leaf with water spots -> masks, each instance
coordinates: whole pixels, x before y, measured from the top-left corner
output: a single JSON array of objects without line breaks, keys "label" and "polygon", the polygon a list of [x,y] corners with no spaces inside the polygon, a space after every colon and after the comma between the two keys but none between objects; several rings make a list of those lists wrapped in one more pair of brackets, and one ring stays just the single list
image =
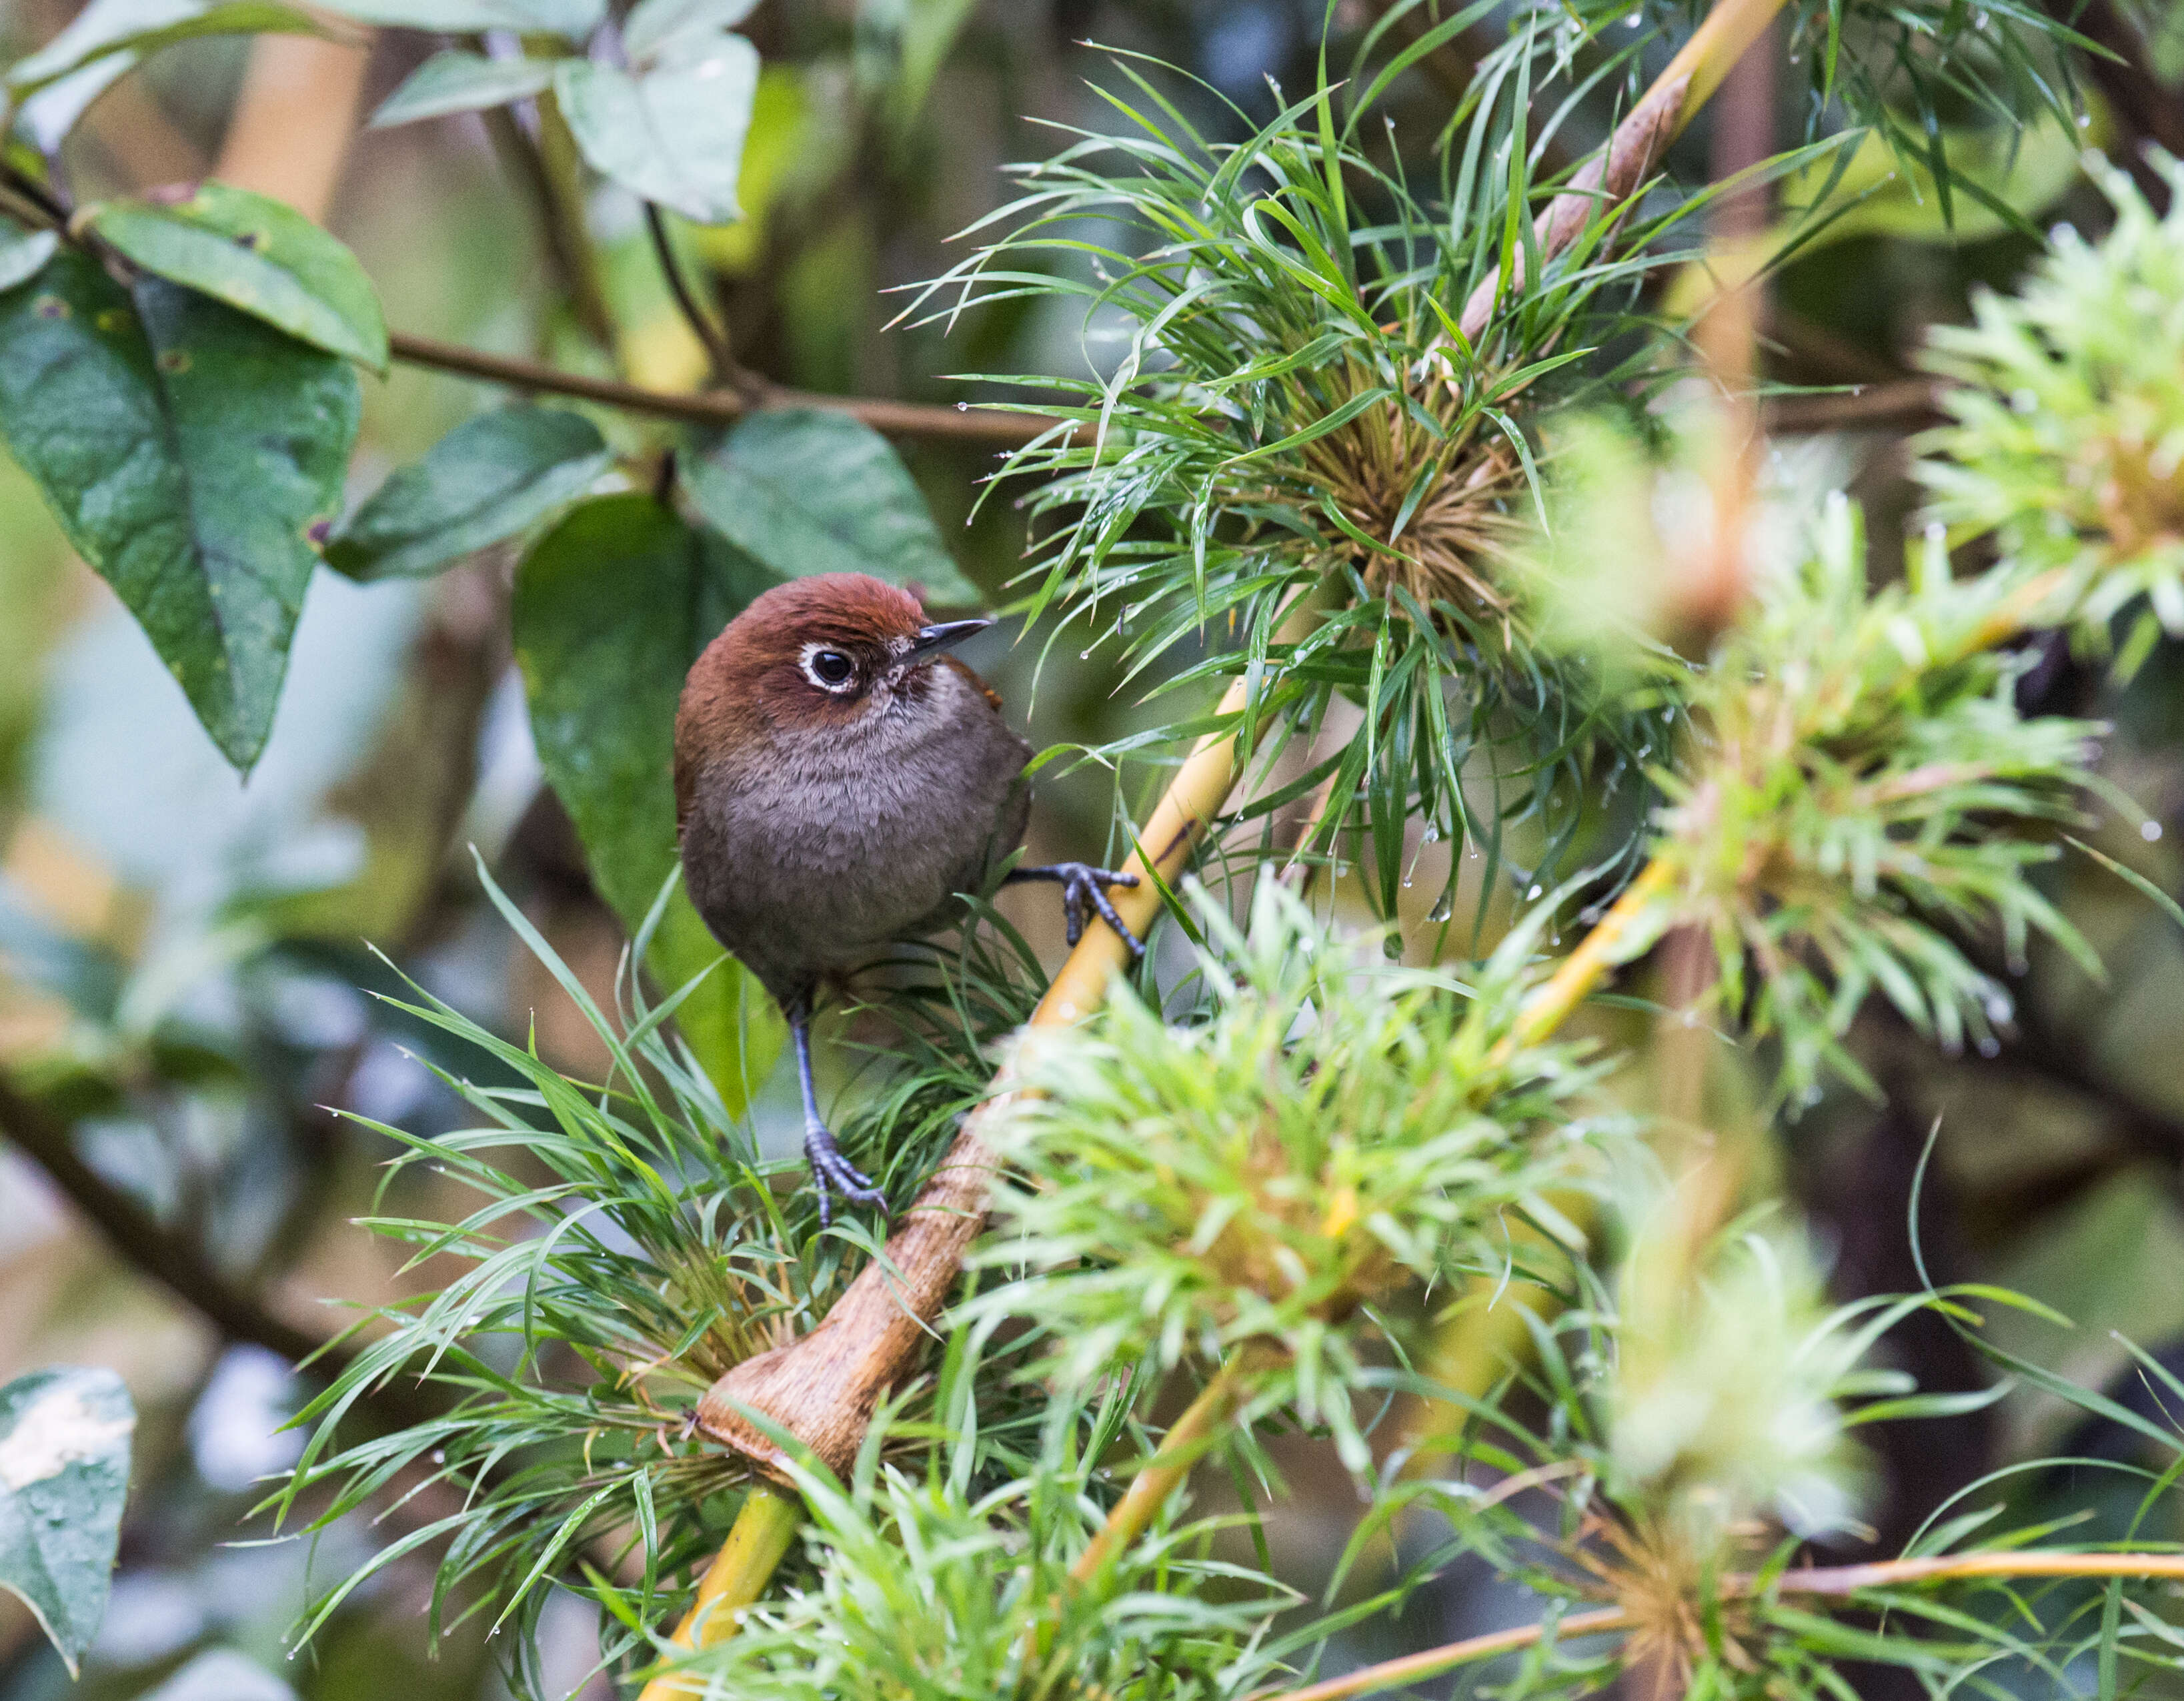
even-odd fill
[{"label": "leaf with water spots", "polygon": [[153,277],[125,292],[89,257],[64,250],[31,280],[0,294],[0,438],[38,485],[71,544],[129,606],[221,751],[241,769],[254,764],[268,735],[303,598],[336,513],[361,400],[354,368],[206,297]]},{"label": "leaf with water spots", "polygon": [[105,1613],[127,1487],[135,1413],[128,1392],[117,1375],[105,1369],[58,1368],[35,1372],[0,1387],[0,1585],[28,1605],[74,1675]]},{"label": "leaf with water spots", "polygon": [[376,293],[355,257],[337,238],[281,202],[218,181],[206,181],[180,199],[123,199],[92,204],[76,215],[75,225],[91,230],[140,269],[209,295],[318,348],[383,371],[388,362],[387,335]]}]

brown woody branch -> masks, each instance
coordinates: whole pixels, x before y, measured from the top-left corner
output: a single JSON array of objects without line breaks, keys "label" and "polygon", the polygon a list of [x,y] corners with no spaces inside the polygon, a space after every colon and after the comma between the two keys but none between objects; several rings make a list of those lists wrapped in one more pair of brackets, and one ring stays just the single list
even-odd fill
[{"label": "brown woody branch", "polygon": [[394,332],[388,339],[393,357],[408,364],[508,386],[525,392],[568,396],[639,413],[702,424],[730,425],[761,406],[809,408],[842,412],[887,435],[965,442],[1006,448],[1021,446],[1062,423],[1044,415],[996,410],[912,403],[885,399],[847,398],[763,385],[752,398],[725,391],[680,393],[571,372],[541,362],[494,354],[414,334]]}]

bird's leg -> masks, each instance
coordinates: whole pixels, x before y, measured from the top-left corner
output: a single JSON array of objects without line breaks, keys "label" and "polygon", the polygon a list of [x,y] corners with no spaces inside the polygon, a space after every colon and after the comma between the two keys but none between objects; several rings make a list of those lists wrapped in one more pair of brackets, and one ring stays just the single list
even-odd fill
[{"label": "bird's leg", "polygon": [[1087,906],[1095,910],[1128,947],[1134,958],[1142,958],[1145,947],[1119,916],[1108,898],[1106,889],[1112,886],[1134,887],[1140,883],[1135,875],[1103,869],[1078,862],[1013,868],[1006,878],[1007,883],[1031,880],[1053,881],[1062,886],[1067,943],[1074,947],[1083,934]]},{"label": "bird's leg", "polygon": [[790,1025],[796,1056],[805,1118],[805,1152],[817,1194],[821,1228],[827,1226],[831,1219],[831,1194],[837,1190],[851,1204],[885,1207],[887,1196],[844,1157],[817,1109],[811,1062],[810,1040],[811,1006],[808,999],[801,999],[783,1011]]}]

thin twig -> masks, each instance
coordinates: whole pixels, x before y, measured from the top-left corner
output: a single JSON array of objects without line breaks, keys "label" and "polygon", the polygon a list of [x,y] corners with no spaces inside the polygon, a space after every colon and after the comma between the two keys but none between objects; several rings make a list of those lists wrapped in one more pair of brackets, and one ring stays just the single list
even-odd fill
[{"label": "thin twig", "polygon": [[1925,379],[1904,379],[1863,386],[1836,393],[1774,396],[1762,404],[1762,420],[1768,432],[1787,435],[1816,434],[1826,431],[1915,427],[1940,421],[1939,386]]},{"label": "thin twig", "polygon": [[[398,331],[388,340],[394,358],[408,364],[501,384],[531,393],[567,395],[635,412],[703,424],[731,424],[754,411],[751,403],[729,392],[677,393],[567,371],[543,363],[492,354]],[[889,399],[846,398],[788,389],[770,390],[766,405],[819,409],[845,413],[884,434],[1016,447],[1053,429],[1058,422],[1048,416],[993,409],[919,404]]]},{"label": "thin twig", "polygon": [[752,406],[763,404],[766,388],[762,380],[742,368],[735,358],[725,331],[700,307],[675,254],[664,215],[655,203],[644,203],[644,220],[655,258],[682,315],[707,355],[716,382],[727,386]]},{"label": "thin twig", "polygon": [[[2029,1550],[2012,1553],[1938,1556],[1834,1568],[1814,1568],[1784,1573],[1760,1593],[1842,1598],[1894,1585],[1979,1579],[2095,1577],[2184,1579],[2184,1553],[2059,1553]],[[1611,1607],[1568,1615],[1551,1622],[1515,1626],[1370,1665],[1334,1679],[1292,1691],[1260,1690],[1247,1701],[1340,1701],[1439,1675],[1457,1666],[1533,1646],[1552,1631],[1557,1639],[1630,1628],[1635,1616],[1624,1608]],[[1753,1595],[1756,1580],[1747,1575],[1724,1578],[1719,1594],[1726,1599]]]}]

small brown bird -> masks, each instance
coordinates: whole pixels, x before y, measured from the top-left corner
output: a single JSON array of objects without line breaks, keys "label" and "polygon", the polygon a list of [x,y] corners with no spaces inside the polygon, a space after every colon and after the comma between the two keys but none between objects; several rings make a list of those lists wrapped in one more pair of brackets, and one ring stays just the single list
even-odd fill
[{"label": "small brown bird", "polygon": [[[884,1196],[843,1157],[816,1107],[808,1027],[822,978],[865,963],[889,942],[933,932],[960,917],[959,894],[978,892],[1022,840],[1030,800],[1022,772],[1032,750],[1001,718],[999,697],[946,650],[993,623],[984,618],[928,624],[915,596],[865,574],[830,574],[771,588],[726,627],[689,671],[675,727],[675,778],[682,860],[689,895],[713,934],[773,995],[792,1029],[803,1096],[806,1152],[825,1224],[833,1190],[855,1204],[884,1205]],[[1072,862],[1012,869],[1006,878],[1059,882],[1072,945],[1079,939],[1089,905],[1140,955],[1143,948],[1113,910],[1104,888],[1137,884],[1134,877]]]}]

